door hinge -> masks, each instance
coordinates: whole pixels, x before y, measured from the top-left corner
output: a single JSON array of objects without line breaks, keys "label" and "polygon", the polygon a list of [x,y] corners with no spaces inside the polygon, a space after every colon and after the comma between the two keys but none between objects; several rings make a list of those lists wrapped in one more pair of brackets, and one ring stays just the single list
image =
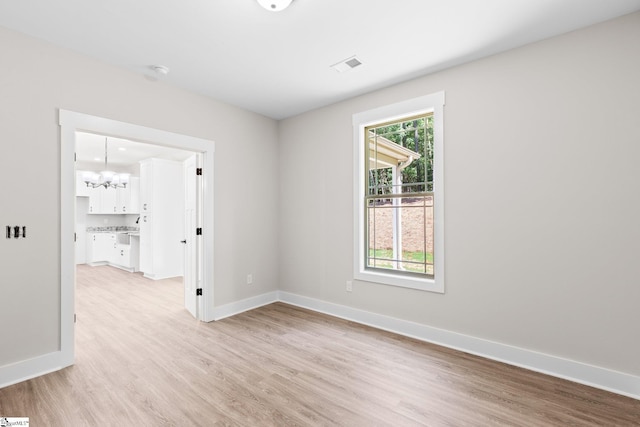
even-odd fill
[{"label": "door hinge", "polygon": [[74,152],[74,162],[77,162],[77,153]]},{"label": "door hinge", "polygon": [[74,242],[77,242],[77,235],[78,234],[74,233]]},{"label": "door hinge", "polygon": [[202,235],[202,228],[197,228],[196,231],[196,235]]},{"label": "door hinge", "polygon": [[196,168],[196,174],[197,176],[201,176],[203,173],[203,172],[202,168]]},{"label": "door hinge", "polygon": [[74,314],[74,323],[77,323],[77,316],[78,315]]},{"label": "door hinge", "polygon": [[196,290],[196,294],[197,296],[201,296],[203,295],[202,290],[202,288],[197,288]]}]

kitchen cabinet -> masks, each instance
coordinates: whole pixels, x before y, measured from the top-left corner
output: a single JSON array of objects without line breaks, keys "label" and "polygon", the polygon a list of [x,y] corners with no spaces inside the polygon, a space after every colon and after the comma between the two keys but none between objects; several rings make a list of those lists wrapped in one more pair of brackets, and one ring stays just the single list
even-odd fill
[{"label": "kitchen cabinet", "polygon": [[89,188],[89,214],[112,214],[116,213],[116,190],[112,188],[108,189],[102,186],[95,188]]},{"label": "kitchen cabinet", "polygon": [[86,187],[80,175],[77,182],[76,193],[79,196],[89,196],[89,205],[88,214],[135,214],[139,213],[139,198],[140,188],[139,190],[140,181],[139,177],[130,177],[130,181],[126,188],[106,188],[101,186],[96,188]]},{"label": "kitchen cabinet", "polygon": [[119,236],[124,235],[128,237],[128,233],[113,233],[98,232],[94,233],[88,233],[87,248],[87,264],[94,266],[107,264],[133,272],[139,270],[139,245],[138,238],[126,239],[129,243],[119,243]]},{"label": "kitchen cabinet", "polygon": [[117,255],[117,250],[116,233],[108,233],[108,245],[106,261],[110,264],[116,264],[119,259]]},{"label": "kitchen cabinet", "polygon": [[138,248],[137,239],[132,239],[131,244],[116,244],[114,256],[115,258],[112,264],[117,267],[125,269],[131,271],[138,271],[139,269],[138,264],[139,266],[138,258],[139,250]]},{"label": "kitchen cabinet", "polygon": [[89,187],[89,207],[88,214],[97,214],[101,213],[101,194],[98,188],[93,188]]},{"label": "kitchen cabinet", "polygon": [[101,213],[106,214],[113,214],[117,213],[116,198],[117,189],[111,188],[98,187],[97,189],[100,194],[101,202],[100,201],[101,206],[100,209]]},{"label": "kitchen cabinet", "polygon": [[181,162],[159,159],[148,159],[140,162],[140,269],[146,277],[153,279],[161,279],[183,275],[183,246],[180,242],[184,237],[183,227],[184,219],[184,206],[183,166]]},{"label": "kitchen cabinet", "polygon": [[140,163],[140,180],[139,185],[140,191],[139,198],[140,208],[140,213],[151,212],[153,189],[153,163],[151,159],[150,160],[144,161]]},{"label": "kitchen cabinet", "polygon": [[110,250],[113,246],[110,233],[88,233],[86,252],[87,264],[92,265],[100,265],[105,264],[110,256]]},{"label": "kitchen cabinet", "polygon": [[124,267],[130,267],[131,262],[130,261],[130,249],[129,245],[125,245],[117,244],[115,250],[115,257],[114,264],[123,266]]},{"label": "kitchen cabinet", "polygon": [[111,251],[110,256],[109,264],[118,267],[126,269],[131,270],[133,266],[131,260],[131,250],[130,245],[126,244],[121,244],[115,243],[113,246],[113,250]]},{"label": "kitchen cabinet", "polygon": [[140,228],[140,271],[150,275],[154,272],[153,263],[153,249],[152,245],[153,241],[153,225],[151,213],[146,213],[142,212],[140,216],[139,226]]},{"label": "kitchen cabinet", "polygon": [[132,271],[140,271],[140,267],[139,258],[140,254],[139,241],[139,234],[134,235],[129,235],[130,240],[129,245],[129,250],[127,253],[126,249],[122,255],[125,261],[128,261],[128,265]]},{"label": "kitchen cabinet", "polygon": [[111,202],[110,195],[103,195],[107,190],[103,187],[94,188],[90,186],[87,186],[83,179],[83,175],[84,171],[76,171],[76,196],[83,197],[89,197],[89,202],[88,213],[93,214],[100,214],[111,207],[111,213],[113,213],[113,207],[115,204],[115,198],[112,206],[110,206]]},{"label": "kitchen cabinet", "polygon": [[116,188],[116,212],[122,214],[136,214],[140,212],[139,207],[139,203],[140,181],[139,177],[130,177],[130,181],[126,188]]},{"label": "kitchen cabinet", "polygon": [[77,171],[76,174],[76,196],[84,197],[88,197],[90,196],[90,192],[92,188],[87,186],[83,179],[83,171]]}]

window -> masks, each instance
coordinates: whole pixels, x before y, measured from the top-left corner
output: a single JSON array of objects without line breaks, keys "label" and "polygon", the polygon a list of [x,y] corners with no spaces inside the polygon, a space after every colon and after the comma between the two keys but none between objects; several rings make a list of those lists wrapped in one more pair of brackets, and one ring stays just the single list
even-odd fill
[{"label": "window", "polygon": [[355,236],[354,253],[355,259],[354,278],[374,282],[439,292],[444,292],[443,197],[442,173],[443,157],[442,148],[444,92],[426,96],[353,115],[355,156],[357,163],[355,181]]}]

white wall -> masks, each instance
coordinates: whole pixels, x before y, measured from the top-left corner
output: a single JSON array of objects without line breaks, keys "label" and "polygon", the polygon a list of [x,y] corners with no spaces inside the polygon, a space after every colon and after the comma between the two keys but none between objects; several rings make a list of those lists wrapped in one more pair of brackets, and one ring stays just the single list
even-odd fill
[{"label": "white wall", "polygon": [[[60,147],[57,111],[61,108],[207,139],[215,140],[215,306],[219,306],[278,289],[640,376],[640,343],[635,339],[640,322],[638,274],[640,247],[640,168],[636,167],[640,152],[640,60],[635,46],[640,37],[640,13],[622,18],[379,91],[277,123],[273,120],[159,83],[0,27],[0,179],[4,183],[0,203],[0,225],[27,225],[28,239],[0,239],[0,367],[59,350],[60,242]],[[353,293],[345,293],[345,281],[352,277],[352,114],[439,90],[446,90],[445,136],[446,294],[442,295],[354,281]],[[333,154],[318,162],[318,146]],[[254,285],[244,284],[248,273],[254,274]]]},{"label": "white wall", "polygon": [[[640,12],[605,23],[434,74],[282,121],[280,125],[280,290],[419,323],[634,375],[640,375],[640,341],[638,337],[640,290],[640,166],[640,57],[636,43],[640,40]],[[353,248],[352,175],[352,114],[440,90],[446,91],[445,122],[445,163],[446,291],[445,295],[355,281],[352,293],[345,293],[345,281],[352,279]],[[319,148],[328,154],[318,158]]]},{"label": "white wall", "polygon": [[[0,225],[27,225],[28,239],[0,239],[0,344],[0,367],[59,350],[60,330],[60,148],[58,112],[60,108],[215,141],[215,306],[273,291],[277,288],[277,219],[277,123],[271,119],[163,84],[150,82],[140,75],[125,71],[0,27],[0,179],[4,193],[0,198]],[[253,273],[254,285],[246,286],[246,273]]]}]

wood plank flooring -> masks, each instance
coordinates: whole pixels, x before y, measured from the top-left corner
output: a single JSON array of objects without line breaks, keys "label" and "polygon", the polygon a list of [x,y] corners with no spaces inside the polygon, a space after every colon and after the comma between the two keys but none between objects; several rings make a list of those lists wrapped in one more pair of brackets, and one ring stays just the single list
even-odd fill
[{"label": "wood plank flooring", "polygon": [[640,426],[640,401],[561,380],[280,303],[273,304],[217,322],[197,323],[182,307],[182,288],[179,280],[151,281],[112,267],[78,267],[77,306],[76,366],[0,390],[0,416],[30,416],[31,426],[335,426]]}]

